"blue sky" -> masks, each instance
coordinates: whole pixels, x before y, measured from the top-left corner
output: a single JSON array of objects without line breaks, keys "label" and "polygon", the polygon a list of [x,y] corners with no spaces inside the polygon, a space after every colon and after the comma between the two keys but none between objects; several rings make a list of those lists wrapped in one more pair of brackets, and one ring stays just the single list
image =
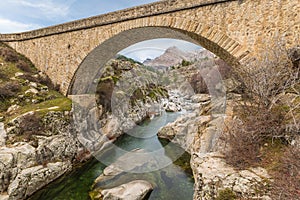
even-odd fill
[{"label": "blue sky", "polygon": [[122,50],[122,51],[118,53],[134,59],[135,60],[142,62],[148,58],[153,59],[158,56],[164,53],[164,51],[168,48],[173,46],[177,46],[180,50],[185,51],[192,51],[201,48],[199,46],[189,42],[181,40],[171,39],[165,38],[161,38],[159,39],[148,40],[141,42],[137,43]]},{"label": "blue sky", "polygon": [[[158,1],[160,0],[79,0],[5,0],[0,0],[0,33],[11,33],[22,32],[59,24],[79,19],[85,18],[131,7],[154,2]],[[172,46],[176,46],[183,50],[187,51],[196,49],[200,47],[181,40],[157,39],[158,40],[145,41],[124,49],[121,53],[138,61],[142,61],[148,58],[154,58],[160,55],[168,48]]]},{"label": "blue sky", "polygon": [[0,0],[0,33],[8,33],[21,32],[40,28],[58,24],[70,21],[84,18],[122,9],[153,2],[157,1],[159,0]]}]

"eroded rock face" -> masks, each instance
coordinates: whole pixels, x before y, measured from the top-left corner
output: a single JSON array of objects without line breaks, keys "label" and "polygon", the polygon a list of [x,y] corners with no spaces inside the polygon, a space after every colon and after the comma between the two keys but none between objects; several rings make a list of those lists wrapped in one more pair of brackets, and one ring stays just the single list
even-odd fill
[{"label": "eroded rock face", "polygon": [[203,126],[210,120],[210,116],[200,116],[196,113],[188,113],[180,117],[174,122],[168,124],[160,129],[158,133],[158,137],[167,139],[173,142],[178,144],[189,153],[191,152],[193,142],[196,137],[198,130],[198,126]]},{"label": "eroded rock face", "polygon": [[[144,200],[149,193],[153,190],[153,186],[148,182],[144,180],[137,180],[124,184],[120,185],[120,186],[109,189],[102,190],[100,193],[101,193],[103,200]],[[96,198],[94,199],[99,199],[97,198]]]},{"label": "eroded rock face", "polygon": [[0,147],[3,146],[5,146],[6,138],[7,135],[4,127],[4,123],[0,123]]},{"label": "eroded rock face", "polygon": [[[54,180],[72,168],[72,163],[76,162],[82,147],[72,130],[68,121],[68,117],[62,112],[50,112],[42,119],[43,123],[47,125],[48,129],[36,135],[31,136],[33,137],[35,146],[31,145],[33,141],[23,142],[17,142],[0,147],[0,194],[2,194],[1,198],[7,198],[11,200],[19,200],[24,199],[32,194],[45,185]],[[20,116],[8,123],[7,132],[8,138],[12,138],[17,135],[21,136],[19,127],[24,116]],[[33,113],[28,113],[25,115],[30,115]]]},{"label": "eroded rock face", "polygon": [[8,190],[8,194],[10,197],[10,199],[24,199],[29,196],[33,194],[36,191],[46,185],[53,180],[57,178],[72,168],[70,162],[58,162],[54,163],[50,163],[45,166],[41,165],[36,166],[24,169],[25,170],[20,171],[14,180],[9,186],[7,192]]},{"label": "eroded rock face", "polygon": [[[167,125],[159,130],[158,135],[160,137],[168,139],[178,144],[191,154],[191,166],[193,171],[195,182],[195,187],[194,199],[209,200],[216,198],[221,191],[228,189],[234,193],[239,197],[250,198],[258,197],[262,199],[271,199],[268,195],[268,185],[272,180],[265,169],[261,168],[256,168],[245,170],[237,170],[226,164],[225,159],[222,153],[227,147],[220,138],[225,127],[224,123],[233,117],[233,104],[229,99],[225,105],[217,99],[213,103],[208,95],[197,94],[191,98],[194,105],[199,107],[189,113],[182,116],[174,122]],[[224,111],[223,113],[216,111]]]},{"label": "eroded rock face", "polygon": [[213,153],[199,154],[193,153],[191,162],[192,164],[193,172],[196,176],[195,177],[195,188],[194,199],[198,199],[209,200],[218,196],[219,192],[228,188],[240,196],[245,197],[251,198],[258,197],[262,199],[270,199],[267,195],[267,187],[271,179],[266,170],[262,168],[254,168],[246,170],[236,170],[232,167],[226,164],[222,154],[215,152],[211,152]]},{"label": "eroded rock face", "polygon": [[[126,173],[134,172],[138,169],[149,166],[158,165],[158,161],[151,157],[147,156],[146,151],[142,149],[135,149],[118,158],[117,160],[108,166],[104,169],[102,174],[94,181],[93,190],[90,195],[93,200],[104,199],[111,200],[115,199],[122,200],[142,200],[153,190],[153,186],[148,182],[144,180],[140,180],[135,178],[124,183],[124,176],[130,176]],[[117,185],[111,185],[110,182],[117,182]],[[118,184],[123,184],[119,186]]]}]

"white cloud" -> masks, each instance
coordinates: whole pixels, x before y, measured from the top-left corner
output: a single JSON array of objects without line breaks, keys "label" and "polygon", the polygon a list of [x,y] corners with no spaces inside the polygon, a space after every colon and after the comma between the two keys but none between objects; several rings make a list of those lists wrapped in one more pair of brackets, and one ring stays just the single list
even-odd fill
[{"label": "white cloud", "polygon": [[50,0],[46,0],[38,2],[31,0],[13,0],[12,3],[14,3],[16,6],[23,7],[23,9],[32,11],[32,17],[40,18],[41,17],[45,17],[49,19],[54,18],[58,18],[65,17],[69,14],[70,10],[70,5],[75,1],[73,0],[68,0],[63,2],[63,3],[56,1]]},{"label": "white cloud", "polygon": [[20,22],[8,20],[9,19],[1,19],[0,17],[0,21],[1,33],[21,32],[34,29],[40,28],[40,26],[36,24],[25,24]]},{"label": "white cloud", "polygon": [[193,51],[193,50],[201,48],[201,47],[195,44],[182,40],[173,39],[165,38],[162,38],[158,39],[148,40],[141,42],[137,43],[126,48],[118,53],[134,59],[141,62],[148,58],[152,59],[159,56],[164,53],[165,50],[170,47],[175,46],[176,46],[183,51]]}]

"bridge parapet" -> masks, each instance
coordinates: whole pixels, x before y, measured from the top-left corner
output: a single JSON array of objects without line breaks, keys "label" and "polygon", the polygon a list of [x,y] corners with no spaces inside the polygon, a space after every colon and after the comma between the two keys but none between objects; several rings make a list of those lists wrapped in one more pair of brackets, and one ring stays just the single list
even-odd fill
[{"label": "bridge parapet", "polygon": [[126,9],[109,13],[96,16],[74,21],[61,24],[40,29],[35,30],[21,33],[5,34],[0,34],[0,41],[4,42],[8,42],[21,41],[48,36],[70,32],[75,31],[87,29],[99,26],[107,25],[135,19],[153,16],[163,14],[175,12],[183,10],[201,7],[216,4],[228,2],[233,1],[239,1],[237,0],[194,0],[196,1],[184,0],[177,1],[171,0],[166,0],[148,4],[147,4]]}]

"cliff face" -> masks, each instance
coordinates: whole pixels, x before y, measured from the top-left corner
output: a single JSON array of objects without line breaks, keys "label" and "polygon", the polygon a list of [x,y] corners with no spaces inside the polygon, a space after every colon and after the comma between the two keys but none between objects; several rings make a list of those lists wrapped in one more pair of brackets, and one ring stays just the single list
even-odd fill
[{"label": "cliff face", "polygon": [[[167,97],[167,92],[161,85],[157,84],[155,74],[136,63],[125,58],[111,60],[104,69],[105,70],[99,80],[97,92],[97,104],[92,107],[85,113],[76,112],[76,101],[71,111],[71,101],[56,91],[59,86],[52,85],[50,80],[43,74],[35,69],[29,61],[6,46],[1,46],[0,69],[0,96],[1,100],[0,117],[0,199],[25,199],[44,186],[72,169],[74,165],[90,158],[91,154],[96,152],[112,142],[118,137],[137,123],[149,116],[149,111],[160,114],[160,101],[163,97]],[[137,74],[143,74],[144,79],[133,81]],[[115,84],[123,81],[125,85]],[[81,130],[89,130],[82,134]],[[99,129],[102,136],[98,137]],[[95,121],[90,120],[93,115]],[[153,110],[153,106],[159,108]]]},{"label": "cliff face", "polygon": [[169,48],[162,54],[162,55],[154,59],[149,59],[144,61],[143,64],[157,69],[164,69],[168,68],[172,66],[177,66],[181,64],[183,60],[187,61],[192,62],[207,58],[212,58],[215,56],[207,50],[201,49],[188,52],[181,51],[178,47],[174,46]]},{"label": "cliff face", "polygon": [[0,199],[25,199],[39,189],[68,171],[72,169],[73,164],[84,159],[85,153],[83,148],[77,139],[70,124],[70,119],[71,101],[55,90],[59,87],[53,85],[48,77],[35,69],[31,62],[5,45],[0,44],[0,97],[1,101],[0,106],[0,190]]}]

